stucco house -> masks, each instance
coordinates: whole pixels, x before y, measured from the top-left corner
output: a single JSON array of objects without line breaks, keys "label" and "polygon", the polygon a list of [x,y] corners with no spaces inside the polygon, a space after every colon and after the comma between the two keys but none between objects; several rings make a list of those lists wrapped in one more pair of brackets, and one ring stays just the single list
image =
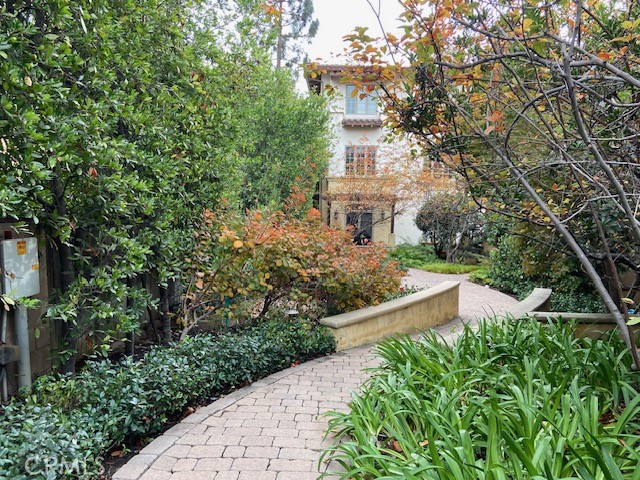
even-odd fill
[{"label": "stucco house", "polygon": [[347,79],[350,67],[342,65],[314,65],[306,75],[309,91],[318,95],[329,91],[331,117],[336,140],[326,176],[322,179],[320,187],[320,208],[324,222],[332,226],[346,228],[351,226],[357,243],[378,242],[393,246],[399,243],[418,243],[423,233],[415,226],[414,219],[425,192],[415,191],[409,193],[412,201],[408,201],[407,195],[399,190],[398,172],[392,169],[402,160],[410,155],[410,145],[405,141],[397,138],[390,142],[385,141],[388,133],[383,126],[380,108],[376,91],[372,84],[357,86]]}]

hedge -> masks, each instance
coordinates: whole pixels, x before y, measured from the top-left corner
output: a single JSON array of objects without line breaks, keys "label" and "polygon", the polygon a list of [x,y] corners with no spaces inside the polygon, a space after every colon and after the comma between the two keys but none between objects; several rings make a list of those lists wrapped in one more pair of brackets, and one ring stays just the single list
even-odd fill
[{"label": "hedge", "polygon": [[108,360],[91,360],[76,377],[40,377],[27,396],[15,400],[0,411],[0,478],[19,480],[29,478],[63,479],[96,477],[101,469],[101,456],[114,446],[132,438],[149,436],[160,431],[170,418],[184,411],[186,406],[197,404],[227,391],[288,367],[292,362],[325,355],[335,350],[335,342],[326,330],[308,320],[270,320],[236,333],[230,333],[217,336],[197,335],[170,347],[153,347],[139,363],[126,358],[115,364]]}]

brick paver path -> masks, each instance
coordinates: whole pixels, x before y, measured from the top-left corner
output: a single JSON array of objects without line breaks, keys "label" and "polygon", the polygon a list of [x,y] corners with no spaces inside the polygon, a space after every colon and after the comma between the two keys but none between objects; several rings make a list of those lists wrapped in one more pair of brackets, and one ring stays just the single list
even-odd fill
[{"label": "brick paver path", "polygon": [[[366,373],[362,370],[377,364],[369,346],[353,349],[309,362],[283,371],[258,381],[198,410],[154,440],[112,476],[114,480],[314,480],[329,466],[319,463],[321,451],[332,443],[331,439],[323,440],[326,423],[323,413],[330,410],[345,411],[352,392],[363,383]],[[517,302],[512,298],[493,290],[469,283],[464,275],[443,275],[411,270],[405,281],[406,285],[433,286],[446,280],[460,281],[460,314],[463,321],[473,321],[488,314],[496,313]],[[437,328],[445,338],[456,335],[462,324],[459,319]]]}]

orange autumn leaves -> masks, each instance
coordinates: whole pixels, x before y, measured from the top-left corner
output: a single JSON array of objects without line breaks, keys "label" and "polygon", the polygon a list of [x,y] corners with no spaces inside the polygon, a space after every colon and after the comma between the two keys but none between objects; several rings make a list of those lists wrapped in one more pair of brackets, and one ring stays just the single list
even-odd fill
[{"label": "orange autumn leaves", "polygon": [[203,320],[224,316],[234,323],[261,314],[277,306],[289,308],[294,307],[301,311],[312,309],[328,312],[341,312],[379,303],[398,290],[402,273],[395,262],[388,260],[385,247],[375,245],[365,248],[356,247],[348,233],[321,225],[318,210],[311,209],[302,219],[279,212],[248,211],[245,216],[229,212],[204,211],[202,218],[202,227],[196,236],[193,254],[188,260],[190,270],[186,273],[187,291],[183,298],[184,315],[181,323],[187,332]]}]

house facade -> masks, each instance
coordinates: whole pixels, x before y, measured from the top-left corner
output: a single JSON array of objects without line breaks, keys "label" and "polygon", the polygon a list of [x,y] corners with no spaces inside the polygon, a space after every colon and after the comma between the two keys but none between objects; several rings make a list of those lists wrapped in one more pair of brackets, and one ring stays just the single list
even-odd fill
[{"label": "house facade", "polygon": [[[326,176],[321,180],[319,205],[324,222],[331,226],[352,229],[356,243],[365,244],[371,241],[393,246],[399,243],[419,243],[423,233],[415,226],[414,219],[424,191],[401,192],[397,166],[409,155],[409,143],[399,139],[387,142],[387,132],[384,128],[377,95],[373,85],[355,85],[347,80],[348,68],[343,65],[316,65],[313,70],[314,74],[307,74],[307,84],[312,93],[330,92],[330,109],[335,137],[333,151]],[[407,192],[412,196],[411,201],[407,201]]]}]

